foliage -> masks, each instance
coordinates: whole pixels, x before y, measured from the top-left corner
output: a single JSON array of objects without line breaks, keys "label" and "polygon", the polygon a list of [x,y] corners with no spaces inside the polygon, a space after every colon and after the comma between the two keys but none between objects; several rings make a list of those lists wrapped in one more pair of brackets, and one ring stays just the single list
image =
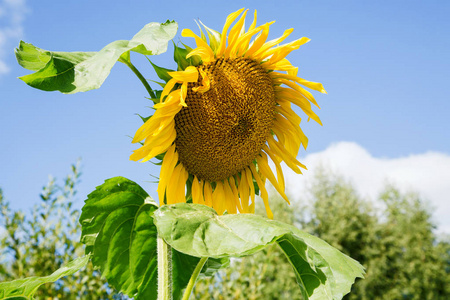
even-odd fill
[{"label": "foliage", "polygon": [[281,222],[252,214],[235,214],[219,215],[211,208],[204,205],[180,203],[179,204],[160,207],[155,213],[155,222],[160,236],[175,249],[183,253],[199,257],[211,257],[215,258],[228,257],[238,257],[250,255],[271,245],[277,243],[289,259],[289,261],[294,269],[300,290],[305,299],[341,299],[343,295],[348,293],[356,277],[362,277],[364,272],[362,266],[356,261],[343,254],[320,239]]},{"label": "foliage", "polygon": [[[362,277],[363,269],[361,265],[323,241],[292,226],[257,216],[244,214],[219,216],[212,210],[200,205],[180,203],[158,208],[145,191],[132,181],[121,177],[116,177],[107,180],[89,195],[80,218],[82,233],[81,241],[86,245],[86,254],[90,257],[95,268],[99,268],[110,284],[128,296],[138,299],[165,299],[181,297],[182,289],[187,287],[183,299],[187,299],[198,274],[209,275],[228,262],[229,257],[249,255],[277,243],[286,255],[294,270],[300,291],[305,299],[340,299],[349,291],[356,277]],[[130,59],[130,50],[145,55],[156,55],[166,51],[168,41],[174,37],[178,23],[169,21],[163,24],[149,23],[130,40],[114,41],[98,52],[51,52],[22,41],[16,51],[17,60],[23,68],[36,72],[19,78],[31,86],[46,91],[59,91],[65,93],[74,93],[95,89],[100,87],[117,61],[124,63],[136,74],[148,91],[152,100],[157,96],[140,72],[135,68]],[[62,273],[70,275],[83,264],[77,260],[49,276],[6,282],[0,286],[0,296],[33,297],[34,291],[40,283],[56,280]],[[51,228],[53,218],[46,218],[41,235],[52,240],[50,255],[61,252],[63,256],[71,252],[71,258],[79,256],[74,254],[76,248],[58,241],[58,233],[66,234],[61,227]],[[178,68],[183,68],[187,59],[181,48],[175,47],[175,58],[178,62]],[[23,259],[18,269],[23,270],[28,263],[30,253],[20,253],[20,249],[15,252],[16,260]],[[20,242],[15,230],[7,233],[17,248],[23,247],[24,241]],[[46,266],[47,274],[56,269],[49,262],[53,261],[51,257],[41,262]],[[156,67],[157,75],[166,82],[168,70]],[[78,225],[69,224],[67,235],[74,235]],[[67,214],[62,213],[59,220],[73,217],[69,204]],[[40,235],[34,241],[39,248],[44,243]],[[82,288],[71,296],[84,296]],[[67,291],[62,282],[59,287],[60,293]],[[4,245],[8,246],[12,242],[7,240]],[[212,261],[203,267],[205,260]],[[184,202],[184,197],[175,202]],[[28,228],[23,227],[26,236]],[[193,243],[190,249],[188,239]],[[176,276],[171,277],[172,270]]]},{"label": "foliage", "polygon": [[99,88],[108,76],[112,68],[118,60],[126,64],[131,64],[130,57],[130,51],[146,55],[157,55],[166,51],[168,42],[175,36],[178,26],[176,22],[172,21],[168,21],[162,24],[153,22],[146,25],[130,40],[120,40],[110,43],[98,52],[64,52],[48,51],[34,46],[34,45],[21,41],[19,47],[15,49],[17,61],[24,68],[36,72],[19,78],[32,87],[47,91],[53,91],[57,90],[63,93],[77,93]]},{"label": "foliage", "polygon": [[[81,227],[78,221],[79,211],[73,207],[77,186],[80,177],[79,164],[72,165],[72,172],[64,180],[64,184],[58,184],[55,179],[50,178],[49,183],[43,189],[40,203],[34,207],[32,211],[28,213],[21,210],[12,210],[0,191],[0,205],[1,213],[0,224],[5,230],[0,239],[1,262],[0,267],[0,282],[32,276],[45,276],[51,274],[76,257],[83,256],[84,248],[79,241],[79,235],[81,231]],[[89,262],[86,268],[72,275],[60,279],[54,284],[45,284],[38,289],[35,295],[38,299],[56,298],[61,299],[111,299],[112,291],[107,285],[105,280],[100,278],[100,275]]]},{"label": "foliage", "polygon": [[[357,281],[345,299],[450,299],[450,244],[448,240],[437,240],[430,214],[423,202],[416,193],[402,194],[394,186],[388,186],[375,203],[364,200],[356,193],[354,188],[340,177],[322,170],[318,172],[316,178],[309,191],[311,197],[302,197],[302,202],[292,205],[287,211],[281,199],[272,199],[271,203],[277,203],[274,207],[275,214],[285,222],[297,224],[363,264],[366,268],[365,279]],[[278,247],[272,247],[252,256],[233,261],[230,269],[222,270],[213,278],[200,280],[194,290],[197,299],[301,299],[298,288],[291,279],[294,275]]]}]

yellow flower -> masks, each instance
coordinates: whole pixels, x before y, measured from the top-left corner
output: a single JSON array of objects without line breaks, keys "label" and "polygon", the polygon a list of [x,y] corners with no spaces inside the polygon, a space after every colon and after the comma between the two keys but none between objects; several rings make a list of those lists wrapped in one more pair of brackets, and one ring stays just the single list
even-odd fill
[{"label": "yellow flower", "polygon": [[[195,38],[197,46],[187,56],[201,62],[176,72],[168,72],[171,78],[160,95],[160,102],[154,105],[155,113],[136,133],[133,142],[145,140],[142,146],[131,155],[129,159],[147,161],[163,153],[158,191],[160,202],[169,204],[184,202],[187,196],[194,202],[211,206],[219,213],[254,213],[256,188],[258,188],[265,205],[268,217],[273,218],[269,205],[265,182],[267,178],[287,202],[284,179],[280,163],[284,162],[297,173],[301,173],[300,168],[306,168],[296,158],[301,144],[306,149],[308,140],[299,126],[301,119],[291,108],[291,104],[299,106],[308,117],[321,124],[320,118],[311,110],[311,103],[318,106],[311,93],[303,88],[303,86],[326,94],[323,85],[297,77],[297,69],[284,57],[310,40],[305,37],[282,45],[278,45],[294,31],[290,28],[279,38],[267,42],[271,22],[256,27],[256,11],[251,26],[245,32],[244,23],[247,11],[242,9],[228,16],[221,34],[203,25],[207,33],[208,40],[202,30],[200,38],[187,28],[182,31],[182,36]],[[269,166],[269,157],[276,167],[276,177]]]}]

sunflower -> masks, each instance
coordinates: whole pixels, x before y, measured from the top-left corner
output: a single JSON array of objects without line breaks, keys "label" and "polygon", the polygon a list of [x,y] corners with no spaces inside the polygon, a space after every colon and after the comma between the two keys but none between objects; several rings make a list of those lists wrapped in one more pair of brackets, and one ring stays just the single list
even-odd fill
[{"label": "sunflower", "polygon": [[[301,119],[292,108],[292,104],[301,108],[308,117],[321,124],[319,117],[311,110],[311,103],[318,107],[313,95],[303,87],[326,93],[322,85],[297,77],[297,69],[284,57],[310,40],[305,37],[282,45],[278,45],[291,34],[293,29],[286,30],[281,37],[268,41],[269,28],[273,21],[256,27],[257,16],[255,11],[254,20],[246,32],[244,23],[247,11],[243,9],[228,15],[221,34],[203,25],[208,37],[207,39],[200,26],[200,37],[187,28],[182,31],[182,36],[195,38],[196,49],[186,48],[188,53],[185,58],[190,63],[177,71],[167,73],[169,79],[160,95],[158,103],[154,105],[155,113],[136,131],[133,143],[144,141],[139,149],[135,150],[129,159],[143,162],[159,156],[162,160],[160,178],[157,191],[161,203],[172,204],[189,200],[212,207],[219,213],[253,213],[255,208],[255,194],[259,193],[264,202],[268,217],[272,218],[265,182],[267,178],[283,198],[289,203],[285,190],[285,184],[281,166],[282,161],[297,173],[301,173],[301,168],[307,168],[296,159],[301,144],[306,149],[308,140],[299,126]],[[275,166],[276,177],[269,165],[269,157]]]}]

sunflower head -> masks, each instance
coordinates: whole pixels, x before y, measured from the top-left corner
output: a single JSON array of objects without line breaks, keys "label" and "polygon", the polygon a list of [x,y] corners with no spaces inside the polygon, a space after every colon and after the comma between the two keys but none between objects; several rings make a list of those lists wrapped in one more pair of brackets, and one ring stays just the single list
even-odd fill
[{"label": "sunflower head", "polygon": [[[243,24],[248,10],[242,9],[229,15],[221,33],[204,26],[207,38],[200,26],[200,37],[187,28],[182,31],[182,36],[195,38],[197,48],[175,48],[175,58],[178,64],[178,71],[165,71],[166,83],[155,107],[155,112],[136,132],[133,142],[145,141],[132,155],[130,159],[146,161],[155,157],[162,158],[162,163],[158,191],[160,203],[172,204],[189,200],[212,207],[219,213],[254,213],[255,195],[259,193],[264,202],[268,216],[272,218],[265,183],[267,178],[287,202],[285,187],[281,165],[282,161],[297,173],[301,173],[300,168],[305,168],[296,158],[301,144],[306,149],[308,140],[300,128],[301,119],[291,108],[292,103],[301,108],[307,116],[321,124],[320,118],[311,110],[311,103],[318,106],[311,93],[304,87],[326,93],[321,84],[297,77],[298,68],[291,65],[285,56],[310,40],[305,37],[282,45],[278,45],[291,34],[292,29],[286,30],[281,37],[267,42],[271,22],[256,27],[256,11],[251,25],[246,31]],[[269,157],[275,166],[276,177],[269,165]]]}]

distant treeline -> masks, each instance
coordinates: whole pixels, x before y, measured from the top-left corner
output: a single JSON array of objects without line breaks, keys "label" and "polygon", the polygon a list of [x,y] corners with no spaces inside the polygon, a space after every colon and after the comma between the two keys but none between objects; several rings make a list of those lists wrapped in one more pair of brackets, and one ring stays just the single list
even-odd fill
[{"label": "distant treeline", "polygon": [[[324,168],[316,172],[316,178],[307,193],[289,207],[282,199],[274,197],[270,202],[276,219],[292,224],[321,238],[363,264],[366,268],[366,278],[357,282],[346,299],[415,299],[419,300],[436,299],[450,299],[450,240],[435,235],[431,214],[417,194],[402,194],[393,186],[387,186],[375,203],[362,199],[351,185],[338,175],[330,174]],[[28,210],[12,210],[0,191],[0,226],[6,230],[0,235],[0,282],[32,276],[48,275],[72,259],[84,255],[83,245],[79,241],[81,230],[78,220],[79,211],[73,208],[80,175],[78,165],[73,165],[71,173],[59,184],[53,179],[44,187],[38,204]],[[200,280],[195,287],[193,299],[290,299],[302,299],[296,282],[295,275],[284,254],[274,245],[254,255],[233,260],[229,267],[218,272],[214,277]],[[36,294],[36,299],[123,299],[124,295],[116,294],[89,263],[87,268],[53,284],[43,285]],[[264,208],[259,204],[256,212],[265,216]]]}]

